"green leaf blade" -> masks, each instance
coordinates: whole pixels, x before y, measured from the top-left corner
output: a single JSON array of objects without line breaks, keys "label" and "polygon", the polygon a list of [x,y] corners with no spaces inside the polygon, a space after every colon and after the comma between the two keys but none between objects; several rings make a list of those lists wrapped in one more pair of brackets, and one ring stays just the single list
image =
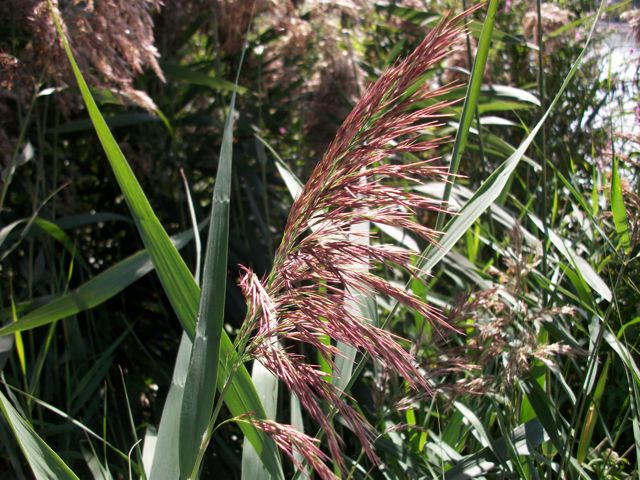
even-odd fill
[{"label": "green leaf blade", "polygon": [[[576,73],[591,41],[602,7],[596,16],[586,41],[584,47],[576,59],[553,100],[539,121],[519,146],[482,184],[456,217],[449,221],[445,228],[445,232],[440,240],[437,248],[429,247],[424,251],[418,266],[428,272],[443,258],[466,232],[469,227],[485,212],[502,193],[514,171],[524,157],[527,150],[533,142],[540,129],[562,97],[564,92]],[[452,183],[447,184],[449,194],[446,189],[443,197],[445,201],[449,199]]]},{"label": "green leaf blade", "polygon": [[[134,174],[111,133],[94,100],[74,58],[58,19],[54,13],[53,18],[77,82],[95,128],[130,210],[141,237],[153,262],[164,290],[176,314],[188,335],[193,339],[200,296],[200,289],[182,258],[172,244],[167,234],[152,209]],[[242,364],[235,373],[225,397],[225,402],[232,415],[237,416],[250,413],[259,418],[265,418],[264,410],[246,369]],[[271,439],[247,422],[242,422],[240,427],[247,438],[251,441],[266,467],[274,478],[283,478],[279,452]],[[219,379],[228,377],[228,366],[237,361],[237,355],[226,332],[221,331],[218,389],[222,387]]]},{"label": "green leaf blade", "polygon": [[626,209],[623,196],[620,179],[618,159],[614,154],[612,169],[611,192],[611,197],[610,199],[613,218],[616,231],[619,237],[619,245],[625,253],[630,253],[631,246]]},{"label": "green leaf blade", "polygon": [[66,464],[35,432],[30,423],[25,420],[11,404],[7,398],[0,391],[0,408],[4,415],[6,420],[18,441],[19,445],[37,480],[61,480],[65,479],[76,480],[80,480]]},{"label": "green leaf blade", "polygon": [[213,195],[211,218],[203,274],[203,283],[193,345],[182,402],[180,426],[180,470],[183,477],[187,478],[194,467],[201,442],[208,429],[214,404],[218,373],[220,342],[224,321],[224,312],[228,256],[229,216],[232,164],[233,120],[236,96],[234,91],[231,101],[229,113],[226,121],[219,160],[219,165]]},{"label": "green leaf blade", "polygon": [[[468,136],[473,118],[476,114],[484,72],[492,40],[495,20],[498,4],[498,0],[491,0],[488,7],[488,11],[482,29],[475,59],[473,65],[471,75],[467,89],[460,119],[460,125],[456,134],[449,170],[449,174],[453,175],[457,174],[461,158],[466,146]],[[453,179],[446,184],[442,202],[446,203],[449,199],[453,185]],[[444,221],[444,216],[439,214],[436,221],[436,230],[440,230]]]}]

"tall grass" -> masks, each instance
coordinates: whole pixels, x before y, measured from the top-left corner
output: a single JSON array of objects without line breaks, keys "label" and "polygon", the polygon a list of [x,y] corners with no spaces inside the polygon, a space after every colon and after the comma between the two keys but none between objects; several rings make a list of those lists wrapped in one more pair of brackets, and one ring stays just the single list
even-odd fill
[{"label": "tall grass", "polygon": [[[364,65],[370,78],[313,170],[294,161],[317,148],[301,144],[305,112],[295,111],[288,127],[266,125],[271,114],[278,120],[278,100],[297,102],[295,81],[272,98],[262,94],[274,62],[261,48],[278,37],[258,14],[257,29],[240,55],[232,46],[249,25],[210,26],[197,19],[185,35],[197,45],[184,44],[182,64],[166,65],[167,87],[157,87],[156,117],[109,116],[111,98],[88,83],[78,61],[83,47],[68,37],[59,2],[46,2],[89,121],[63,126],[50,90],[38,90],[27,113],[19,111],[21,131],[3,179],[0,232],[3,283],[0,363],[4,390],[0,397],[3,467],[15,477],[58,478],[308,478],[624,478],[638,474],[640,374],[635,358],[638,327],[638,178],[615,136],[593,127],[590,148],[578,144],[589,125],[564,117],[578,98],[583,116],[598,111],[592,92],[614,95],[583,71],[597,67],[589,56],[599,18],[626,6],[606,7],[556,31],[545,31],[544,6],[536,3],[536,43],[503,31],[519,8],[491,0],[456,16],[383,3],[367,13],[378,21],[385,43],[342,39],[349,54],[369,49],[374,56],[351,64],[348,76],[357,80]],[[59,218],[60,164],[78,162],[84,150],[106,157],[110,176],[97,182],[128,209]],[[162,177],[183,196],[179,176],[158,169],[190,148],[190,122],[201,113],[208,118],[196,131],[215,133],[218,150],[205,146],[201,165],[184,175],[186,193],[179,223],[159,202],[154,182]],[[142,179],[140,165],[127,161],[133,143],[164,138],[155,169]],[[439,84],[435,76],[452,59],[454,45],[465,45],[467,83]],[[531,65],[520,88],[486,81],[487,70],[501,80],[499,61]],[[110,267],[96,274],[96,257],[119,237],[124,256],[111,255]],[[408,32],[424,29],[410,54],[401,55],[398,25]],[[565,31],[584,23],[588,25],[579,44],[569,44]],[[576,150],[553,137],[573,123]],[[116,118],[140,129],[140,137],[120,135]],[[190,248],[208,223],[203,259]],[[33,198],[31,213],[21,216],[24,184]],[[305,16],[290,23],[289,49],[304,34],[293,29]],[[254,75],[259,61],[255,93],[240,85]],[[79,128],[74,147],[59,140]],[[548,51],[558,38],[567,42],[561,53]],[[253,17],[239,2],[236,19]],[[51,179],[44,160],[57,162]],[[234,59],[250,55],[242,71]],[[78,169],[102,169],[94,160]],[[228,75],[236,84],[221,79],[225,61]],[[174,104],[173,88],[187,108]],[[295,175],[312,170],[305,184]],[[96,133],[100,146],[86,147]],[[613,151],[598,151],[610,140]]]}]

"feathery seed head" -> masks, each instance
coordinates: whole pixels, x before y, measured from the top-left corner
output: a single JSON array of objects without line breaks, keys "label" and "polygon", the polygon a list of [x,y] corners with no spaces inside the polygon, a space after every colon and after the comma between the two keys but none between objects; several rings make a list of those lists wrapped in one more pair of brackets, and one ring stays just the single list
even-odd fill
[{"label": "feathery seed head", "polygon": [[279,448],[286,453],[299,470],[303,470],[304,466],[300,462],[294,453],[299,453],[304,459],[318,474],[324,480],[331,480],[337,478],[325,463],[328,459],[327,455],[321,451],[318,445],[319,441],[300,432],[291,426],[282,424],[273,421],[250,418],[247,420],[256,427],[271,437]]},{"label": "feathery seed head", "polygon": [[[574,15],[573,13],[553,3],[542,3],[540,8],[541,18],[541,30],[545,35],[555,31],[569,23]],[[526,39],[533,39],[536,44],[540,43],[538,36],[538,17],[536,8],[532,8],[523,16],[522,22],[523,32]],[[567,38],[565,34],[564,38],[560,36],[547,39],[544,43],[544,53],[547,55],[551,54],[558,50],[566,41]]]},{"label": "feathery seed head", "polygon": [[155,45],[153,12],[159,10],[163,0],[114,0],[90,1],[51,0],[51,9],[47,0],[9,0],[9,5],[14,11],[17,27],[26,29],[31,35],[31,39],[20,54],[21,69],[36,78],[42,70],[55,85],[74,84],[71,68],[67,64],[55,27],[52,14],[60,20],[62,29],[71,41],[75,56],[89,84],[110,89],[118,96],[151,111],[157,108],[146,92],[134,89],[134,78],[148,66],[164,82],[164,77],[158,62],[159,53]]},{"label": "feathery seed head", "polygon": [[338,353],[335,347],[322,341],[326,337],[349,345],[373,357],[388,369],[397,372],[418,392],[430,392],[429,384],[420,371],[414,357],[401,346],[398,337],[364,319],[349,306],[361,303],[356,292],[375,292],[392,298],[436,324],[448,326],[439,312],[411,293],[393,285],[370,270],[371,266],[394,265],[414,275],[418,273],[412,265],[409,251],[388,245],[372,244],[352,232],[354,226],[368,221],[404,228],[433,243],[437,233],[415,220],[417,210],[439,212],[442,206],[432,200],[403,190],[403,184],[420,182],[429,177],[446,175],[447,169],[436,164],[438,157],[406,164],[401,161],[404,153],[425,153],[440,147],[445,139],[431,134],[447,117],[443,112],[452,102],[438,100],[451,86],[430,90],[423,83],[423,73],[439,63],[462,32],[461,22],[467,12],[452,18],[446,18],[430,32],[418,48],[405,59],[381,74],[378,80],[368,88],[344,122],[298,198],[293,203],[281,244],[276,252],[273,269],[263,282],[246,268],[239,284],[247,299],[248,312],[246,332],[258,332],[247,346],[247,353],[261,363],[295,393],[308,413],[325,431],[329,451],[342,468],[340,441],[321,405],[324,401],[333,407],[360,440],[369,458],[378,461],[371,444],[373,429],[318,367],[310,364],[293,348],[301,343],[312,345],[331,363]]}]

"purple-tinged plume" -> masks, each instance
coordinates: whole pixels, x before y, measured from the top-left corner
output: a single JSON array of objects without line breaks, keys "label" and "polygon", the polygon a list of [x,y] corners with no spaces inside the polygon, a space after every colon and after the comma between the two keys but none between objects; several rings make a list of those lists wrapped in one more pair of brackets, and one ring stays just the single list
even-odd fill
[{"label": "purple-tinged plume", "polygon": [[294,452],[298,452],[307,463],[310,466],[314,469],[323,480],[335,480],[337,478],[325,463],[328,459],[325,453],[321,451],[318,445],[319,441],[300,432],[291,426],[278,423],[273,421],[251,418],[250,421],[254,426],[261,430],[272,438],[280,450],[284,451],[300,471],[305,468],[296,457]]},{"label": "purple-tinged plume", "polygon": [[[429,386],[412,355],[398,343],[398,337],[360,317],[348,305],[358,301],[352,292],[370,292],[388,296],[440,326],[449,327],[440,313],[409,292],[372,273],[371,267],[393,265],[413,274],[419,274],[411,264],[410,252],[396,246],[368,244],[350,232],[352,226],[365,222],[374,222],[406,229],[433,243],[438,233],[416,222],[416,211],[440,212],[443,207],[436,201],[404,190],[404,185],[446,175],[447,168],[437,164],[438,156],[408,164],[401,162],[406,153],[425,155],[441,146],[446,139],[427,134],[441,126],[446,116],[443,112],[452,102],[439,100],[452,86],[429,89],[422,79],[424,73],[439,63],[463,32],[462,21],[469,11],[455,17],[447,17],[434,28],[411,55],[386,71],[371,85],[346,119],[291,209],[282,241],[276,253],[273,268],[268,277],[261,281],[247,268],[240,282],[248,304],[247,324],[255,334],[246,352],[259,361],[295,393],[308,413],[324,429],[331,457],[343,468],[341,442],[321,404],[330,405],[360,440],[369,458],[375,462],[377,458],[372,447],[373,429],[318,367],[309,363],[296,347],[302,342],[311,345],[332,365],[338,349],[322,340],[327,337],[352,346],[403,377],[417,392],[430,392]],[[321,477],[326,475],[314,465]]]}]

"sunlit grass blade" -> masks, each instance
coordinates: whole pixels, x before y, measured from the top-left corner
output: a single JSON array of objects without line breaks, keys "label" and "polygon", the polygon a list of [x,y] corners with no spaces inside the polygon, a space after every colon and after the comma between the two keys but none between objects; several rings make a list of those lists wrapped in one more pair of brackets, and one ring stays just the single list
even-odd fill
[{"label": "sunlit grass blade", "polygon": [[[26,382],[26,363],[24,347],[24,343],[22,337],[21,332],[17,331],[19,332],[15,332],[14,337],[15,347],[23,377]],[[15,303],[14,299],[12,294],[10,301],[12,316],[12,322],[15,324],[18,320]]]},{"label": "sunlit grass blade", "polygon": [[149,478],[151,471],[152,464],[157,441],[157,429],[152,426],[148,426],[146,430],[143,442],[142,459],[144,471],[147,478]]},{"label": "sunlit grass blade", "polygon": [[23,239],[33,232],[32,227],[36,227],[60,243],[80,264],[85,270],[89,270],[89,266],[83,258],[79,256],[73,242],[65,232],[56,224],[34,215],[30,218],[26,218],[15,221],[0,229],[0,248],[14,229],[23,224],[26,224],[20,234],[18,239],[9,247],[4,250],[0,256],[0,261],[6,259],[21,243]]},{"label": "sunlit grass blade", "polygon": [[3,370],[6,363],[14,349],[14,336],[2,336],[0,339],[0,371]]},{"label": "sunlit grass blade", "polygon": [[[271,374],[263,365],[254,360],[251,376],[253,383],[265,409],[266,414],[268,419],[276,420],[279,383],[278,378]],[[260,462],[256,452],[252,445],[245,440],[243,445],[242,458],[242,465],[241,474],[242,478],[247,480],[269,478],[268,473]],[[290,193],[294,199],[299,195],[302,190],[303,186],[296,176],[290,171],[284,162],[267,142],[256,134],[256,138],[269,149],[276,159],[276,167],[285,181]]]},{"label": "sunlit grass blade", "polygon": [[[499,462],[495,454],[488,446],[479,451],[463,459],[455,464],[451,469],[447,471],[444,477],[447,480],[459,480],[475,478],[491,471]],[[511,440],[518,454],[523,455],[531,455],[531,449],[539,446],[542,442],[546,440],[546,435],[539,420],[535,419],[524,424],[512,431]],[[499,455],[507,455],[505,439],[500,439],[494,442]]]},{"label": "sunlit grass blade", "polygon": [[[298,432],[304,433],[305,431],[301,405],[299,400],[295,393],[290,393],[290,423]],[[307,478],[309,475],[309,470],[305,469],[301,471],[298,467],[295,467],[296,473],[302,475],[302,478]],[[298,462],[302,462],[304,458],[301,452],[296,449],[293,453],[295,458]]]},{"label": "sunlit grass blade", "polygon": [[[252,368],[251,378],[265,410],[266,418],[275,421],[277,418],[279,380],[258,361],[254,361]],[[241,478],[247,480],[270,479],[269,473],[262,463],[251,443],[245,439],[242,452],[241,473]]]},{"label": "sunlit grass blade", "polygon": [[275,165],[285,184],[291,196],[294,200],[299,196],[305,186],[290,169],[284,161],[268,142],[256,134],[256,138],[274,155]]},{"label": "sunlit grass blade", "polygon": [[99,459],[91,443],[89,442],[89,449],[85,445],[81,445],[80,448],[82,455],[85,460],[90,471],[92,475],[95,480],[113,480],[113,477],[107,467],[102,464]]},{"label": "sunlit grass blade", "polygon": [[104,447],[109,449],[113,452],[120,458],[125,460],[127,459],[127,455],[105,439],[92,430],[84,424],[67,413],[52,405],[34,396],[15,387],[7,385],[11,391],[23,396],[28,400],[40,406],[63,419],[81,430],[89,437],[93,438],[102,443]]},{"label": "sunlit grass blade", "polygon": [[539,420],[549,437],[556,450],[564,456],[564,448],[563,433],[565,429],[564,422],[560,415],[535,378],[531,377],[520,381],[519,385],[529,401]]},{"label": "sunlit grass blade", "polygon": [[[588,285],[607,301],[611,301],[612,293],[610,289],[603,280],[585,259],[575,253],[569,245],[569,242],[558,235],[552,230],[547,228],[546,232],[551,242],[556,248],[570,263]],[[541,220],[530,213],[529,217],[534,224],[539,228],[541,232],[545,232]]]},{"label": "sunlit grass blade", "polygon": [[[166,232],[158,220],[131,169],[104,120],[80,71],[57,17],[53,15],[57,29],[94,127],[129,207],[139,232],[152,260],[165,292],[176,314],[189,336],[194,337],[200,290],[188,268],[172,244]],[[225,402],[231,413],[235,416],[251,413],[257,417],[264,417],[264,410],[255,391],[249,375],[244,366],[240,366],[231,382],[225,397]],[[282,471],[279,454],[274,442],[247,422],[242,422],[241,429],[253,444],[272,476],[282,479]],[[227,366],[236,362],[236,355],[231,341],[226,333],[222,330],[220,346],[221,357],[218,387],[222,388],[220,380],[228,377]]]},{"label": "sunlit grass blade", "polygon": [[238,85],[233,82],[229,81],[217,76],[214,72],[206,72],[194,69],[197,67],[179,65],[179,64],[163,62],[161,67],[169,80],[175,80],[205,87],[215,91],[237,92],[240,95],[247,93],[247,88]]},{"label": "sunlit grass blade", "polygon": [[212,207],[203,273],[202,288],[194,337],[184,390],[181,409],[179,445],[180,473],[183,478],[194,478],[197,473],[196,459],[209,425],[214,406],[218,369],[220,340],[224,322],[224,310],[226,291],[229,226],[229,213],[231,186],[233,135],[233,122],[236,95],[234,91],[225,125],[212,201]]},{"label": "sunlit grass blade", "polygon": [[[150,478],[162,480],[172,480],[179,477],[180,473],[179,462],[179,449],[175,447],[175,440],[180,436],[180,415],[184,390],[192,347],[192,343],[187,333],[183,331],[174,366],[170,387],[164,404],[153,450],[150,454],[151,458],[150,473]],[[181,170],[191,219],[195,243],[196,262],[195,271],[195,282],[199,285],[200,281],[201,245],[197,219],[187,179],[183,170]]]},{"label": "sunlit grass blade", "polygon": [[604,339],[618,356],[630,374],[630,379],[635,383],[637,387],[640,387],[640,369],[634,359],[634,357],[630,351],[624,343],[609,331],[605,331],[603,335]]},{"label": "sunlit grass blade", "polygon": [[[341,392],[345,389],[351,377],[356,357],[357,350],[352,346],[341,342],[337,342],[338,352],[335,357],[335,366],[332,377],[332,381]],[[354,316],[358,317],[370,322],[377,323],[377,307],[375,303],[375,298],[370,294],[360,289],[348,288],[350,296],[344,301],[347,303],[346,310],[353,313]],[[370,244],[370,222],[363,222],[351,226],[349,236],[352,237],[354,242],[366,244]]]},{"label": "sunlit grass blade", "polygon": [[598,412],[602,396],[606,387],[609,369],[612,358],[608,357],[603,367],[594,392],[593,398],[590,405],[582,428],[576,456],[578,463],[584,462],[590,447],[598,416]]},{"label": "sunlit grass blade", "polygon": [[[599,17],[598,13],[593,23],[585,44],[551,103],[539,121],[512,155],[499,166],[494,171],[482,184],[466,204],[458,215],[448,222],[440,239],[438,248],[429,246],[423,254],[418,266],[428,273],[440,261],[465,233],[470,226],[480,217],[501,194],[516,168],[533,142],[540,129],[562,97],[564,92],[575,75],[586,53],[594,32]],[[445,189],[445,199],[449,198]]]},{"label": "sunlit grass blade", "polygon": [[474,412],[460,401],[454,401],[453,404],[458,411],[462,414],[465,419],[467,424],[472,428],[475,433],[475,436],[482,445],[483,447],[488,448],[493,452],[500,464],[506,465],[506,460],[505,460],[507,452],[502,452],[498,450],[491,437],[487,428]]},{"label": "sunlit grass blade", "polygon": [[[186,330],[193,335],[195,324],[195,312],[188,305],[197,304],[199,299],[198,291],[189,287],[189,283],[181,281],[180,271],[188,272],[188,268],[172,246],[169,238],[154,212],[131,168],[110,131],[100,111],[78,66],[56,15],[52,13],[56,26],[95,130],[138,229],[140,235],[156,267],[156,271],[173,307]],[[189,298],[188,302],[180,301]]]},{"label": "sunlit grass blade", "polygon": [[180,173],[182,177],[185,189],[185,191],[192,227],[194,234],[194,239],[195,253],[196,257],[195,262],[194,277],[197,284],[200,285],[201,279],[201,256],[202,252],[201,241],[195,209],[190,190],[188,181],[183,169],[180,169]]},{"label": "sunlit grass blade", "polygon": [[35,432],[31,424],[19,414],[4,395],[0,391],[0,407],[8,424],[13,432],[27,461],[31,468],[36,479],[41,480],[48,480],[79,479],[74,473],[66,464]]},{"label": "sunlit grass blade", "polygon": [[34,220],[34,226],[37,226],[41,230],[46,233],[60,243],[67,251],[85,270],[89,271],[89,266],[84,259],[79,253],[70,237],[56,224],[47,220],[37,217]]},{"label": "sunlit grass blade", "polygon": [[611,209],[615,227],[619,237],[619,242],[620,246],[624,252],[629,253],[631,247],[630,234],[629,236],[627,215],[620,182],[619,165],[618,158],[614,154],[612,168],[611,191]]},{"label": "sunlit grass blade", "polygon": [[[75,289],[52,300],[20,317],[18,321],[0,328],[0,336],[36,328],[96,307],[113,297],[154,269],[154,265],[147,250],[142,250],[121,261],[94,277]],[[187,231],[171,238],[171,240],[177,249],[183,248],[193,237],[193,231]]]},{"label": "sunlit grass blade", "polygon": [[176,446],[176,440],[179,436],[180,424],[180,414],[192,343],[187,334],[183,332],[175,363],[170,388],[163,409],[158,431],[157,439],[150,471],[150,479],[171,480],[179,478],[179,452]]},{"label": "sunlit grass blade", "polygon": [[503,412],[501,406],[496,401],[492,399],[492,406],[494,406],[496,413],[496,424],[497,424],[506,448],[506,455],[503,455],[498,449],[497,442],[493,442],[494,453],[499,460],[503,461],[503,464],[508,470],[510,466],[520,478],[527,478],[528,476],[521,458],[521,456],[516,445],[513,441],[511,434],[508,429],[509,421]]},{"label": "sunlit grass blade", "polygon": [[131,472],[133,462],[131,460],[132,453],[135,451],[137,462],[135,462],[139,467],[139,472],[142,480],[146,480],[146,476],[143,465],[142,452],[140,446],[141,440],[138,439],[137,431],[131,408],[131,404],[129,398],[123,370],[120,367],[120,374],[126,408],[127,416],[133,440],[132,445],[129,450],[129,471]]},{"label": "sunlit grass blade", "polygon": [[[592,175],[592,179],[593,185],[591,195],[591,205],[587,204],[587,199],[579,192],[573,184],[566,179],[553,163],[547,160],[548,164],[553,170],[554,176],[561,181],[581,207],[583,212],[588,216],[591,227],[600,234],[610,248],[615,251],[615,247],[611,241],[607,236],[596,219],[599,210],[598,197],[598,181],[596,175]],[[594,166],[594,172],[598,169]]]},{"label": "sunlit grass blade", "polygon": [[491,444],[491,440],[486,429],[480,420],[471,409],[458,401],[454,401],[453,405],[463,418],[467,420],[466,423],[477,433],[474,436],[480,443],[484,447],[489,447]]},{"label": "sunlit grass blade", "polygon": [[[498,0],[490,0],[486,17],[484,21],[472,70],[462,110],[460,121],[455,140],[449,168],[449,175],[455,175],[458,171],[461,158],[466,146],[468,136],[472,121],[476,113],[480,91],[482,85],[485,68],[492,40],[495,18],[499,2]],[[442,200],[445,204],[449,199],[454,182],[454,177],[446,184]],[[444,216],[439,214],[436,221],[436,230],[440,230],[444,222]]]}]

